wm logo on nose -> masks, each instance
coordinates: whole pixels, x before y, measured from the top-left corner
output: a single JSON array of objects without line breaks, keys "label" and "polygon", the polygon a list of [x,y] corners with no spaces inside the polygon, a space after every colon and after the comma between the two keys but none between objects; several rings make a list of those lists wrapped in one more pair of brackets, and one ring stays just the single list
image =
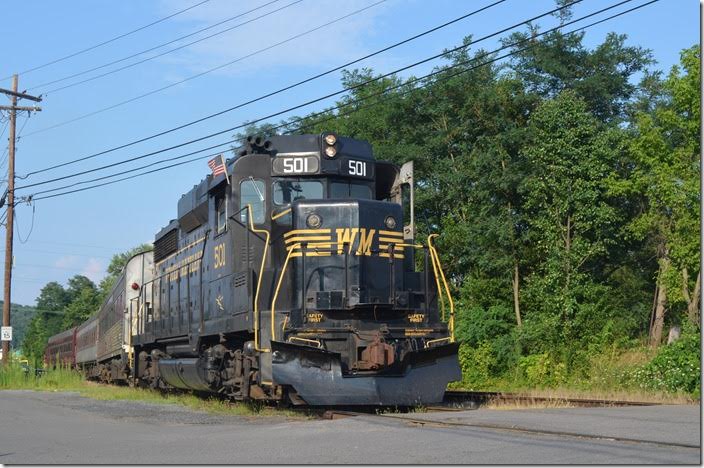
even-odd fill
[{"label": "wm logo on nose", "polygon": [[372,244],[376,233],[376,229],[356,228],[339,228],[336,229],[338,254],[342,254],[345,244],[349,246],[347,254],[351,254],[356,244],[357,246],[355,253],[357,255],[361,255],[370,256]]},{"label": "wm logo on nose", "polygon": [[313,257],[348,254],[359,256],[370,256],[377,254],[381,257],[403,259],[404,241],[402,232],[382,230],[367,228],[324,228],[320,229],[302,229],[290,231],[284,235],[286,248],[292,250],[291,257],[299,257],[303,255]]}]

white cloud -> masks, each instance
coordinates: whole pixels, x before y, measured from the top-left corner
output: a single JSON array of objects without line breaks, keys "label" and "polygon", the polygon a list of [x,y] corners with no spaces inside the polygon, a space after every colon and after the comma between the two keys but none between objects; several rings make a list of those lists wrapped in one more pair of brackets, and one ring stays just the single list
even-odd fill
[{"label": "white cloud", "polygon": [[87,277],[96,283],[100,281],[104,275],[105,266],[101,260],[91,257],[83,268],[81,274]]},{"label": "white cloud", "polygon": [[[376,0],[349,0],[342,2],[331,0],[305,0],[268,16],[186,48],[172,55],[166,56],[171,63],[184,66],[193,73],[199,73],[247,55],[319,26],[327,24],[339,17],[373,4]],[[362,55],[368,51],[364,45],[367,38],[373,35],[380,17],[388,7],[388,3],[383,3],[362,12],[222,69],[216,72],[229,75],[282,66],[324,66],[335,65]],[[183,28],[183,32],[191,32],[266,3],[248,0],[243,2],[211,1],[172,19],[188,26]],[[290,4],[294,0],[283,0],[186,40],[190,41],[248,20]],[[163,12],[174,11],[189,3],[185,1],[177,4],[169,0],[162,3]]]},{"label": "white cloud", "polygon": [[63,256],[59,258],[55,261],[53,266],[61,269],[65,268],[69,268],[75,265],[78,261],[78,257],[70,255],[68,256]]}]

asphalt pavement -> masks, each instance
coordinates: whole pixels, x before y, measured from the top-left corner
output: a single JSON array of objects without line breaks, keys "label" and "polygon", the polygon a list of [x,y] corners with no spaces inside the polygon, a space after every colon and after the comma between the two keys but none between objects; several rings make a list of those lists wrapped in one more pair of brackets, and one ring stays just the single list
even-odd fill
[{"label": "asphalt pavement", "polygon": [[531,464],[647,464],[701,464],[701,422],[699,406],[659,406],[649,407],[503,410],[481,410],[439,413],[393,414],[384,417],[369,415],[333,420],[323,420],[277,417],[211,415],[177,406],[130,401],[100,401],[60,392],[0,391],[0,416],[3,428],[0,438],[0,464],[302,464],[306,463],[385,464]]}]

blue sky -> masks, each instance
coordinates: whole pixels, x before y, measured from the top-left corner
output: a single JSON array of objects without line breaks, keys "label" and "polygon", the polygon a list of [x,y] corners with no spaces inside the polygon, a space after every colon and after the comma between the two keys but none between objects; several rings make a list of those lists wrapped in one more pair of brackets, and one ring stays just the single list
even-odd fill
[{"label": "blue sky", "polygon": [[[281,0],[206,32],[128,61],[49,86],[39,85],[128,56],[265,4],[271,0],[245,1],[213,0],[142,31],[73,58],[20,76],[20,88],[36,94],[44,93],[43,110],[27,120],[21,116],[17,129],[24,127],[17,151],[18,175],[90,154],[167,129],[234,105],[351,60],[493,2],[489,0],[387,0],[360,13],[289,42],[180,84],[174,84],[373,4],[379,0]],[[177,199],[208,173],[204,160],[95,190],[35,202],[33,207],[21,204],[17,209],[13,302],[32,305],[42,286],[53,279],[62,283],[77,273],[99,282],[112,255],[153,239],[153,235],[175,215]],[[139,27],[194,4],[200,0],[126,1],[26,1],[5,3],[6,21],[0,22],[0,31],[6,40],[0,52],[0,78],[32,68]],[[610,31],[627,34],[629,44],[651,49],[659,69],[667,70],[678,62],[680,50],[699,42],[699,3],[693,0],[662,0],[655,4],[588,30],[585,41],[590,46],[598,45]],[[18,180],[18,186],[107,164],[222,130],[339,89],[339,72],[287,92],[180,131],[75,165]],[[464,35],[479,37],[554,8],[553,0],[509,0],[499,5],[435,33],[359,64],[383,73],[460,44]],[[48,91],[156,54],[280,8],[284,9],[225,33],[112,75],[64,90]],[[227,141],[227,134],[189,147],[95,174],[96,177]],[[52,126],[172,84],[168,89],[88,118],[47,130]],[[585,0],[575,8],[575,18],[613,4],[616,0]],[[442,61],[436,61],[405,72],[418,76]],[[298,115],[323,108],[331,100],[293,112]],[[557,24],[551,16],[538,22],[546,29]],[[485,50],[498,46],[496,38],[480,44]],[[620,11],[645,2],[635,0],[612,11]],[[1,137],[0,155],[7,141],[7,131]],[[32,193],[35,189],[17,190],[20,195]],[[10,80],[3,80],[0,87],[10,88]],[[70,181],[90,179],[88,175]]]}]

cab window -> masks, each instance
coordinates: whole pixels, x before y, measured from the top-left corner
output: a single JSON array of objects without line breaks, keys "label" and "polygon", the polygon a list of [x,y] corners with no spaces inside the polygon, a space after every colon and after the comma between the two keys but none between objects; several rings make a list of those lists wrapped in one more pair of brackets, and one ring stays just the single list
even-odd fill
[{"label": "cab window", "polygon": [[252,209],[252,219],[255,224],[260,224],[265,222],[265,186],[263,181],[250,178],[240,181],[240,207],[242,210],[240,214],[242,223],[248,223],[248,210],[244,209],[247,205],[251,205]]},{"label": "cab window", "polygon": [[330,198],[334,199],[339,198],[366,199],[371,199],[372,195],[371,188],[367,185],[351,182],[336,182],[331,182],[330,189]]},{"label": "cab window", "polygon": [[217,233],[219,234],[225,231],[227,226],[227,198],[224,194],[217,197],[215,201],[216,205],[217,219]]},{"label": "cab window", "polygon": [[287,205],[296,200],[303,199],[323,199],[323,186],[320,181],[306,180],[297,181],[285,180],[280,180],[273,183],[273,201],[275,205],[282,206]]}]

